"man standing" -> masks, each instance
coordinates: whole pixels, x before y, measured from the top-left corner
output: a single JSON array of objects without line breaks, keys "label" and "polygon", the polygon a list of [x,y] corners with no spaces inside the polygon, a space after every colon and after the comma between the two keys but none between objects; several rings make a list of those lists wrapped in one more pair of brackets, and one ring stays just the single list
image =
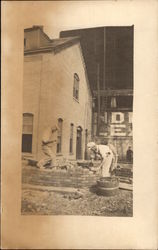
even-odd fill
[{"label": "man standing", "polygon": [[50,164],[52,167],[55,163],[56,154],[55,156],[56,148],[53,147],[56,145],[57,141],[57,134],[58,128],[56,124],[55,126],[51,127],[49,127],[46,129],[45,130],[42,137],[42,150],[44,154],[47,157],[42,158],[37,164],[37,167],[42,168],[47,164],[50,162]]},{"label": "man standing", "polygon": [[116,160],[116,156],[108,145],[97,145],[93,142],[91,142],[87,144],[88,149],[95,154],[97,154],[101,156],[102,161],[100,166],[102,173],[102,177],[107,177],[111,176],[111,169],[113,162],[114,161]]},{"label": "man standing", "polygon": [[126,158],[127,162],[128,162],[132,163],[133,161],[133,152],[131,148],[131,146],[129,146],[127,151],[126,154]]}]

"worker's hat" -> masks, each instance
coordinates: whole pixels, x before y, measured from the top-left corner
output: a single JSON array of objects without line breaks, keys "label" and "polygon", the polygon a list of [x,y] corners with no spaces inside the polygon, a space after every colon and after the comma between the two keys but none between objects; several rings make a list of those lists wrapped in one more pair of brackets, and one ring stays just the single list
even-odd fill
[{"label": "worker's hat", "polygon": [[89,142],[87,145],[88,148],[91,149],[97,145],[93,142]]}]

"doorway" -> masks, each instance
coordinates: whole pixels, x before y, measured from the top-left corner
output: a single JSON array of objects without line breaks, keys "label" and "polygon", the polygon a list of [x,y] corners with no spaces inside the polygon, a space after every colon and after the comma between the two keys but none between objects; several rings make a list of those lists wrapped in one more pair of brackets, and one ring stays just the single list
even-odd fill
[{"label": "doorway", "polygon": [[89,159],[88,158],[87,146],[88,140],[88,130],[86,128],[85,133],[85,160]]},{"label": "doorway", "polygon": [[82,129],[79,125],[79,127],[77,127],[77,131],[76,146],[76,159],[79,160],[77,159],[82,159]]}]

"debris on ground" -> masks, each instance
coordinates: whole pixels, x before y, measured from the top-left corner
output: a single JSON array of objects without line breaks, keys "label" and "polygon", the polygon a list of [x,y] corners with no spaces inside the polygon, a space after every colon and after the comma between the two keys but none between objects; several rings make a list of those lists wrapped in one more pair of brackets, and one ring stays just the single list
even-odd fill
[{"label": "debris on ground", "polygon": [[131,191],[123,190],[119,190],[118,195],[111,197],[98,196],[95,192],[92,192],[88,189],[81,190],[72,194],[64,194],[53,192],[46,192],[48,191],[43,192],[34,190],[23,190],[22,195],[22,214],[26,214],[31,215],[29,214],[50,215],[87,215],[93,216],[91,215],[98,216],[133,216],[133,199]]},{"label": "debris on ground", "polygon": [[[132,175],[127,174],[126,170],[121,177],[119,175],[120,183],[124,189],[119,189],[118,194],[112,197],[98,196],[96,192],[95,184],[100,175],[93,173],[92,169],[96,170],[99,163],[95,163],[94,166],[88,166],[84,163],[78,163],[75,161],[69,161],[64,158],[57,162],[57,166],[48,171],[47,169],[37,169],[31,166],[24,164],[22,173],[23,179],[23,183],[25,186],[22,191],[22,206],[21,210],[23,215],[69,215],[102,216],[133,216],[133,208]],[[66,192],[66,188],[76,188],[75,192]],[[33,185],[37,188],[29,188],[28,185]],[[127,190],[127,186],[131,186],[131,190]],[[62,193],[57,190],[54,189],[62,189]],[[40,189],[36,186],[40,185]]]},{"label": "debris on ground", "polygon": [[76,199],[74,200],[78,199],[83,198],[83,194],[78,192],[74,192],[76,193],[66,194],[64,194],[63,197],[70,200]]},{"label": "debris on ground", "polygon": [[73,168],[77,166],[77,165],[76,161],[71,161],[67,159],[64,157],[61,158],[57,160],[55,168],[58,169],[65,169],[63,170],[75,169]]}]

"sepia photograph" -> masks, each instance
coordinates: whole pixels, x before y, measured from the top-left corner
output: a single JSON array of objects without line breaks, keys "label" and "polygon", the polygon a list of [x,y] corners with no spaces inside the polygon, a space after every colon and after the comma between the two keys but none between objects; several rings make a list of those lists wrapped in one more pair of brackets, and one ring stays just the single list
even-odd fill
[{"label": "sepia photograph", "polygon": [[60,1],[2,1],[2,78],[1,161],[2,165],[1,172],[1,249],[153,249],[157,250],[157,242],[158,228],[157,219],[158,197],[157,193],[158,131],[157,127],[158,121],[158,72],[157,68],[158,42],[158,0],[142,0]]},{"label": "sepia photograph", "polygon": [[21,211],[23,215],[74,215],[109,216],[133,216],[133,147],[132,126],[133,104],[133,60],[134,38],[134,26],[114,26],[94,27],[71,30],[61,30],[58,38],[49,37],[43,26],[34,25],[24,29],[23,99],[22,159],[22,206]]}]

